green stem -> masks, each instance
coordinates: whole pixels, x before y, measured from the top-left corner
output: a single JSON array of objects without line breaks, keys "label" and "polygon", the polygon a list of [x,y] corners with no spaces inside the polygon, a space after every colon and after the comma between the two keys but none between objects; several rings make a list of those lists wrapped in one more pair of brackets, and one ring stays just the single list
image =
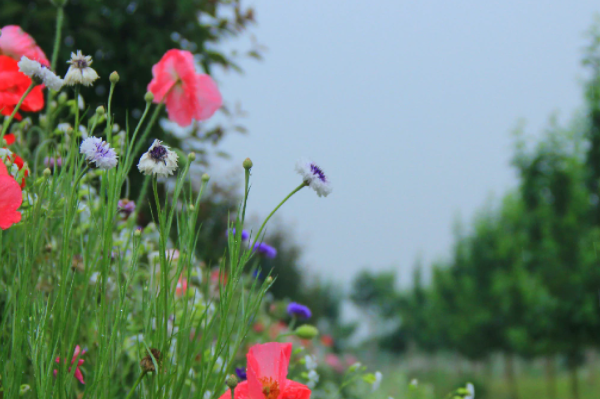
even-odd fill
[{"label": "green stem", "polygon": [[138,378],[128,394],[125,399],[130,399],[130,398],[137,387],[140,383],[143,377],[145,376],[146,372],[147,371],[143,371]]},{"label": "green stem", "polygon": [[51,65],[51,69],[54,70],[56,69],[57,60],[60,47],[63,20],[64,18],[64,7],[62,6],[57,7],[56,26],[54,46],[52,56]]},{"label": "green stem", "polygon": [[140,138],[139,142],[135,145],[133,153],[133,155],[137,154],[140,150],[143,145],[153,126],[164,105],[164,103],[159,103],[155,109],[150,121],[141,137]]},{"label": "green stem", "polygon": [[249,192],[248,188],[249,184],[250,170],[249,168],[245,168],[245,185],[244,198],[242,215],[241,226],[243,229],[245,219],[246,207]]},{"label": "green stem", "polygon": [[303,188],[308,185],[306,182],[303,182],[283,199],[275,209],[270,213],[261,226],[257,234],[253,243],[252,248],[253,248],[256,243],[260,238],[262,232],[267,223],[270,219],[281,206],[292,196]]},{"label": "green stem", "polygon": [[27,96],[36,85],[33,79],[30,85],[20,99],[15,108],[9,117],[4,120],[4,123],[2,131],[0,135],[0,140],[2,140],[8,130],[9,126],[17,112]]},{"label": "green stem", "polygon": [[106,128],[107,132],[106,137],[107,135],[107,140],[109,143],[112,142],[112,113],[111,106],[113,94],[116,83],[111,82],[109,93],[107,108],[107,121]]}]

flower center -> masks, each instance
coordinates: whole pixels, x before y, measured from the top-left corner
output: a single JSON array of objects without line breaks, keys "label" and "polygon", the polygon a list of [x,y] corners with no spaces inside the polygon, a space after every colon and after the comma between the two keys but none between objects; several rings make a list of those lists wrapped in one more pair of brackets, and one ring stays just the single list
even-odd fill
[{"label": "flower center", "polygon": [[263,387],[262,391],[265,397],[265,399],[276,399],[279,397],[280,391],[278,382],[274,380],[270,377],[263,377],[261,380]]},{"label": "flower center", "polygon": [[97,143],[96,146],[96,155],[100,157],[104,157],[108,155],[109,151],[109,149],[107,145],[106,147],[102,144],[104,143]]},{"label": "flower center", "polygon": [[78,60],[74,60],[76,67],[81,69],[89,67],[88,66],[88,64],[86,60],[84,59],[76,59]]},{"label": "flower center", "polygon": [[167,151],[165,147],[158,145],[157,144],[150,152],[150,157],[157,162],[162,161],[166,158],[167,155]]},{"label": "flower center", "polygon": [[310,165],[310,166],[312,174],[318,177],[322,182],[326,182],[326,178],[324,173],[317,165],[313,164]]}]

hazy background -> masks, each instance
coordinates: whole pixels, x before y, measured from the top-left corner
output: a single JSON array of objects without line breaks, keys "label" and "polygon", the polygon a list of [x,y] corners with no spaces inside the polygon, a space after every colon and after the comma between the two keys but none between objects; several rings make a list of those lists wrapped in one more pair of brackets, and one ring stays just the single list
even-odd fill
[{"label": "hazy background", "polygon": [[312,272],[347,283],[360,268],[396,269],[405,284],[416,259],[421,256],[427,266],[430,260],[446,255],[452,240],[452,223],[459,216],[467,220],[494,193],[502,194],[516,182],[510,163],[513,129],[524,119],[527,132],[536,135],[546,126],[553,113],[564,123],[582,103],[581,81],[586,74],[580,64],[588,30],[600,5],[593,1],[471,1],[329,0],[279,1],[255,0],[246,3],[255,6],[258,25],[253,29],[260,43],[268,48],[264,62],[244,62],[245,75],[218,74],[224,97],[232,102],[239,100],[249,115],[243,122],[249,130],[248,136],[228,135],[222,148],[232,154],[232,162],[220,162],[212,173],[228,173],[248,155],[254,162],[250,211],[265,216],[300,180],[293,170],[296,159],[305,155],[320,164],[334,183],[334,193],[325,199],[306,188],[279,211],[279,219],[292,227],[305,250],[304,262]]}]

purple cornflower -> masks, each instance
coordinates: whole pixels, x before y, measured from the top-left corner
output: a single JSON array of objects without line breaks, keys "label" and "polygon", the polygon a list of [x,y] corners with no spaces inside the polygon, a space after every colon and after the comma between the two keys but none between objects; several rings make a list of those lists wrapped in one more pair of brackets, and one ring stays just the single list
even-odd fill
[{"label": "purple cornflower", "polygon": [[253,271],[252,276],[253,278],[263,280],[264,278],[264,274],[258,269],[257,269]]},{"label": "purple cornflower", "polygon": [[256,243],[253,250],[267,257],[268,258],[275,258],[277,254],[277,250],[273,247],[265,243]]},{"label": "purple cornflower", "polygon": [[135,202],[127,199],[120,199],[118,202],[118,209],[126,216],[128,216],[134,212],[136,208]]},{"label": "purple cornflower", "polygon": [[305,184],[312,188],[317,193],[319,197],[329,195],[333,189],[330,180],[326,176],[322,168],[307,159],[300,159],[296,165],[296,170],[302,177]]},{"label": "purple cornflower", "polygon": [[300,304],[298,303],[292,302],[288,305],[287,309],[287,313],[291,316],[293,317],[297,317],[300,319],[307,319],[311,318],[312,314],[311,310],[306,306]]},{"label": "purple cornflower", "polygon": [[117,155],[114,149],[112,149],[108,143],[97,137],[87,137],[81,144],[80,149],[80,153],[84,155],[87,161],[94,163],[98,168],[107,170],[113,168],[118,164]]},{"label": "purple cornflower", "polygon": [[62,158],[60,157],[45,157],[44,160],[44,165],[49,168],[54,168],[55,166],[60,167],[62,166]]},{"label": "purple cornflower", "polygon": [[[250,234],[249,233],[247,230],[243,229],[241,233],[241,239],[244,241],[248,239]],[[237,234],[236,233],[236,229],[234,227],[232,230],[233,235]]]},{"label": "purple cornflower", "polygon": [[242,367],[236,367],[235,372],[236,370],[236,374],[240,381],[243,381],[247,379],[247,376],[246,369]]}]

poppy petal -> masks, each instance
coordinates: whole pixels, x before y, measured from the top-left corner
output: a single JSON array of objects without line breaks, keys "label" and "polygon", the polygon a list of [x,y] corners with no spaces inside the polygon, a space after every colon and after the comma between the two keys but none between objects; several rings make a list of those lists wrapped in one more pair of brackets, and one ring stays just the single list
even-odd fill
[{"label": "poppy petal", "polygon": [[21,188],[12,176],[0,176],[0,228],[4,230],[7,229],[15,223],[18,223],[21,219],[21,213],[17,211],[22,203],[22,197]]}]

